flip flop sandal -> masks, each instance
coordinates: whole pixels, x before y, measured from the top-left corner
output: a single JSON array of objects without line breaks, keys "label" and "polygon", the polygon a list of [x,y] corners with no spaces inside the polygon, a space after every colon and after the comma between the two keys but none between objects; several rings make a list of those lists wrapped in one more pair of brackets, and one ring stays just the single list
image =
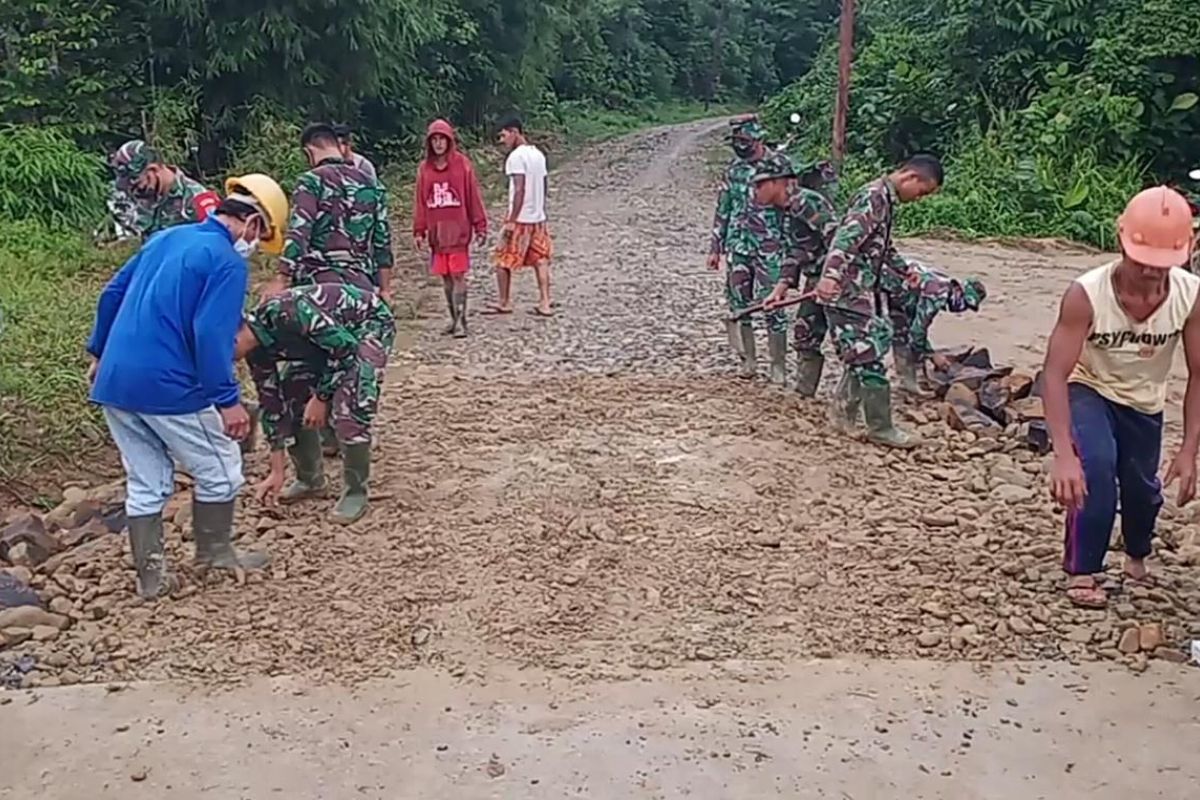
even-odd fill
[{"label": "flip flop sandal", "polygon": [[534,308],[529,309],[529,313],[535,316],[543,318],[553,318],[555,315],[553,311],[549,312],[545,312],[535,306]]},{"label": "flip flop sandal", "polygon": [[1122,571],[1122,580],[1123,584],[1137,587],[1152,589],[1159,587],[1159,581],[1157,575],[1150,573],[1140,577],[1136,577],[1126,572]]},{"label": "flip flop sandal", "polygon": [[1108,596],[1104,589],[1093,579],[1089,584],[1081,582],[1074,585],[1068,585],[1065,593],[1068,600],[1077,607],[1091,609],[1102,609],[1108,606]]},{"label": "flip flop sandal", "polygon": [[479,312],[480,314],[487,316],[492,316],[511,315],[514,311],[511,309],[504,309],[498,306],[490,305]]}]

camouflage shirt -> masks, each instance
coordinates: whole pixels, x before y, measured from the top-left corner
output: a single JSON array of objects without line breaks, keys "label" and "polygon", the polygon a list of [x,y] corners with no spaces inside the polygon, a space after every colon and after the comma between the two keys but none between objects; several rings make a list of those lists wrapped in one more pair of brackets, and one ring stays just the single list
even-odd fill
[{"label": "camouflage shirt", "polygon": [[375,289],[379,284],[379,271],[392,268],[393,258],[385,188],[381,183],[339,158],[328,158],[300,177],[293,193],[291,217],[280,264],[280,271],[295,286],[317,283],[351,283],[365,289]]},{"label": "camouflage shirt", "polygon": [[[753,201],[751,181],[758,168],[758,163],[735,157],[727,168],[718,197],[709,252],[715,254],[736,253],[740,255],[748,255],[758,251],[759,239],[749,229],[749,216],[756,205]],[[772,229],[778,229],[780,213],[777,209],[756,209],[760,215],[756,222],[757,227],[766,226]]]},{"label": "camouflage shirt", "polygon": [[251,353],[248,362],[258,395],[264,432],[274,448],[282,447],[286,426],[280,426],[288,412],[280,362],[305,362],[318,377],[312,394],[328,402],[344,380],[355,380],[359,345],[370,336],[390,344],[394,333],[394,317],[384,301],[374,292],[347,284],[327,283],[291,288],[267,300],[247,316],[247,324],[261,345]]},{"label": "camouflage shirt", "polygon": [[202,221],[219,205],[220,199],[218,195],[176,169],[176,179],[166,195],[145,200],[133,194],[133,217],[132,222],[134,229],[144,237],[178,224]]},{"label": "camouflage shirt", "polygon": [[823,265],[822,278],[831,278],[839,285],[839,294],[829,305],[843,310],[871,316],[880,313],[881,296],[900,293],[909,265],[894,249],[892,231],[895,209],[899,199],[894,186],[885,178],[869,183],[860,189],[851,201],[834,234]]},{"label": "camouflage shirt", "polygon": [[820,274],[828,244],[836,228],[837,222],[834,207],[823,195],[816,191],[796,184],[789,193],[788,205],[783,212],[783,228],[785,247],[781,277],[789,286],[797,287],[800,275],[813,276]]}]

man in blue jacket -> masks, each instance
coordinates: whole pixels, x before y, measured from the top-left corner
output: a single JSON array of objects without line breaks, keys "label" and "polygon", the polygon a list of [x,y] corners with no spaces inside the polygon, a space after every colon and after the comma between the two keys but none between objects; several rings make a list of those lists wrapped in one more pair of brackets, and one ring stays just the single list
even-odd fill
[{"label": "man in blue jacket", "polygon": [[150,600],[168,593],[177,585],[165,565],[162,511],[174,491],[176,462],[194,478],[193,519],[196,565],[202,568],[251,569],[266,565],[265,554],[238,555],[232,544],[234,505],[244,482],[241,453],[237,441],[250,433],[251,419],[241,404],[234,369],[234,346],[248,286],[248,257],[260,244],[266,252],[280,252],[288,213],[286,196],[275,181],[264,175],[249,175],[227,181],[227,196],[206,221],[174,227],[153,236],[107,285],[99,300],[95,324],[87,349],[93,360],[88,373],[93,382],[91,399],[101,407],[127,473],[126,509],[139,595]]}]

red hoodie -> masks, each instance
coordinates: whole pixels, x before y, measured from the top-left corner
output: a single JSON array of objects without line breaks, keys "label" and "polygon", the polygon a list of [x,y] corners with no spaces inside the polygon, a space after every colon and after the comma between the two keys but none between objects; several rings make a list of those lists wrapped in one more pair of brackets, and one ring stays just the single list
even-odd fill
[{"label": "red hoodie", "polygon": [[[487,219],[479,183],[469,158],[458,151],[455,131],[449,123],[439,119],[429,125],[426,138],[426,158],[420,163],[415,189],[413,220],[414,235],[427,237],[433,253],[468,252],[472,234],[486,235]],[[438,133],[451,141],[443,165],[437,166],[430,139]]]}]

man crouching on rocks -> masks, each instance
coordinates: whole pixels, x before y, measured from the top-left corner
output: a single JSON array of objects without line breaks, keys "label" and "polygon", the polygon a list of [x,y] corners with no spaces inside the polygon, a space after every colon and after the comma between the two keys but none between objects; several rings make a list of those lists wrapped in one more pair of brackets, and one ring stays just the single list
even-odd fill
[{"label": "man crouching on rocks", "polygon": [[93,383],[91,399],[101,406],[127,475],[126,510],[138,592],[146,600],[168,594],[177,584],[165,566],[162,511],[175,490],[176,462],[194,478],[193,521],[196,566],[235,570],[260,568],[268,561],[263,553],[239,556],[232,544],[235,501],[244,481],[239,440],[249,435],[251,420],[243,406],[233,368],[233,351],[248,283],[248,257],[260,244],[268,251],[279,252],[288,215],[287,197],[277,183],[261,173],[228,180],[228,196],[204,222],[182,225],[154,235],[105,287],[99,299],[95,324],[87,349],[92,358],[87,375]]},{"label": "man crouching on rocks", "polygon": [[1068,579],[1067,597],[1078,607],[1103,608],[1108,598],[1095,576],[1102,572],[1119,500],[1126,557],[1123,573],[1126,583],[1151,583],[1146,563],[1162,498],[1159,470],[1167,380],[1178,341],[1183,340],[1189,376],[1185,398],[1183,443],[1166,473],[1166,484],[1179,479],[1178,505],[1183,506],[1195,496],[1197,447],[1200,443],[1200,317],[1196,302],[1200,279],[1180,267],[1188,263],[1193,219],[1187,200],[1171,189],[1162,186],[1144,190],[1131,200],[1117,223],[1122,259],[1083,274],[1066,290],[1049,344],[1044,371],[1044,410],[1053,441],[1054,457],[1050,478],[1052,497],[1067,509],[1064,564]]}]

